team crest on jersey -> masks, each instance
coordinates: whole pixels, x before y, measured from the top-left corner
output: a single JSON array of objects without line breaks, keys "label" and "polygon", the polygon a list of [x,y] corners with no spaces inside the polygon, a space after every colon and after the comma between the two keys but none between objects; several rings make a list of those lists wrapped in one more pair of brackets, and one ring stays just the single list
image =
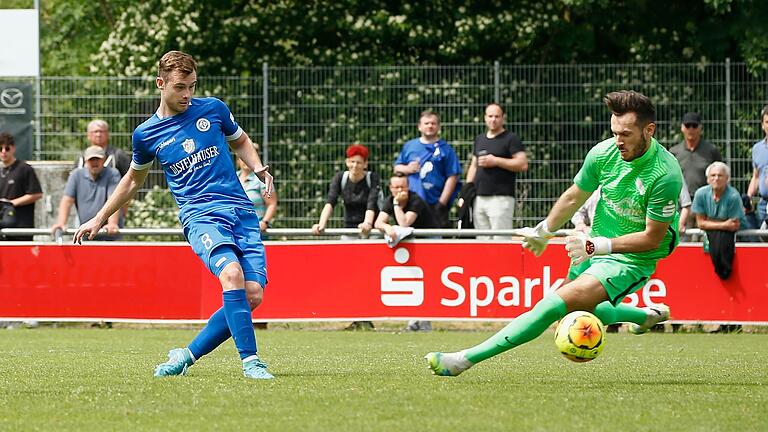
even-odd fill
[{"label": "team crest on jersey", "polygon": [[211,125],[210,121],[205,118],[201,118],[197,120],[196,125],[197,129],[201,132],[205,132],[209,130]]},{"label": "team crest on jersey", "polygon": [[190,138],[191,139],[186,139],[182,144],[182,149],[183,147],[184,151],[190,154],[195,150],[195,145],[194,140]]},{"label": "team crest on jersey", "polygon": [[637,178],[635,183],[637,190],[640,195],[645,195],[646,190],[640,178]]}]

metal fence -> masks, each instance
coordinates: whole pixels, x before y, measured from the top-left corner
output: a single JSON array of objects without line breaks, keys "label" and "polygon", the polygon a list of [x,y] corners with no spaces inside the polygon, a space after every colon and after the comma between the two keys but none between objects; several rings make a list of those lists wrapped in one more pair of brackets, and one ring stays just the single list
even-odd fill
[{"label": "metal fence", "polygon": [[[507,127],[522,137],[530,158],[529,171],[519,176],[517,225],[525,225],[542,218],[576,173],[589,147],[609,136],[609,115],[600,100],[607,92],[628,87],[649,95],[657,105],[658,139],[668,147],[680,141],[680,119],[686,111],[701,111],[704,121],[704,137],[718,146],[732,169],[733,186],[745,192],[751,173],[751,145],[764,136],[759,125],[759,110],[768,100],[768,74],[751,75],[742,63],[729,63],[508,66],[362,67],[272,68],[265,64],[250,77],[200,77],[197,94],[217,96],[227,102],[241,125],[262,147],[265,158],[274,169],[279,196],[278,228],[306,228],[318,219],[332,174],[343,169],[343,149],[352,142],[363,142],[372,150],[369,168],[386,175],[403,143],[417,135],[418,114],[429,107],[441,115],[442,136],[455,146],[462,161],[468,161],[474,138],[484,131],[483,106],[492,100],[501,103],[507,111]],[[85,125],[94,118],[103,118],[111,124],[111,144],[129,151],[131,131],[156,109],[158,100],[153,78],[45,77],[40,79],[37,158],[45,160],[71,160],[85,146]],[[143,195],[154,185],[166,188],[162,174],[155,166]]]}]

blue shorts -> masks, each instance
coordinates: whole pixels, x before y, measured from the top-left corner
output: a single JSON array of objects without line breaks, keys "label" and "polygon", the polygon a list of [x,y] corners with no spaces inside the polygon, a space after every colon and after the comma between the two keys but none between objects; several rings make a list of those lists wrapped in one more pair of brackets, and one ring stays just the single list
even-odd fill
[{"label": "blue shorts", "polygon": [[184,234],[194,251],[213,274],[218,277],[227,263],[222,259],[216,259],[217,262],[212,262],[211,255],[219,246],[228,245],[233,249],[243,270],[245,280],[258,282],[262,287],[266,287],[267,279],[265,250],[261,238],[258,217],[254,209],[232,208],[228,209],[218,209],[189,221],[184,228]]}]

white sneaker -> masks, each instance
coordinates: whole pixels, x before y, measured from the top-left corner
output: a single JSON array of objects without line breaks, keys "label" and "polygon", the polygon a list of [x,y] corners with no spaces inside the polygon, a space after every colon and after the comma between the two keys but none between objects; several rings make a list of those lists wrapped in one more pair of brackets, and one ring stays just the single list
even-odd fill
[{"label": "white sneaker", "polygon": [[428,363],[428,367],[435,375],[444,376],[456,376],[460,374],[471,367],[473,363],[466,359],[463,350],[462,352],[448,353],[435,352],[429,353],[424,357]]},{"label": "white sneaker", "polygon": [[631,324],[628,329],[630,333],[637,334],[642,334],[646,333],[658,323],[668,320],[670,317],[670,307],[664,304],[658,304],[658,305],[643,308],[647,315],[647,319],[643,325]]}]

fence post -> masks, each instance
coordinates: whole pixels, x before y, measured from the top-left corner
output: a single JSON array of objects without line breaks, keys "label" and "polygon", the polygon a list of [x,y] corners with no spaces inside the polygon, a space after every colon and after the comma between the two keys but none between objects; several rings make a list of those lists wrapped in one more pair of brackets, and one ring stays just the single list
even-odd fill
[{"label": "fence post", "polygon": [[263,73],[262,75],[263,83],[262,89],[263,95],[263,107],[262,105],[263,121],[262,151],[261,154],[263,165],[268,165],[269,153],[268,149],[269,141],[268,127],[269,125],[268,114],[269,110],[268,99],[268,93],[269,89],[268,80],[269,75],[268,72],[268,63],[264,61],[262,69]]},{"label": "fence post", "polygon": [[725,58],[725,83],[726,87],[725,96],[726,120],[726,128],[725,132],[726,146],[726,163],[731,167],[733,167],[732,154],[732,138],[731,134],[732,128],[731,121],[732,123],[731,110],[731,75],[730,58]]},{"label": "fence post", "polygon": [[500,65],[498,61],[494,61],[494,103],[500,103]]}]

